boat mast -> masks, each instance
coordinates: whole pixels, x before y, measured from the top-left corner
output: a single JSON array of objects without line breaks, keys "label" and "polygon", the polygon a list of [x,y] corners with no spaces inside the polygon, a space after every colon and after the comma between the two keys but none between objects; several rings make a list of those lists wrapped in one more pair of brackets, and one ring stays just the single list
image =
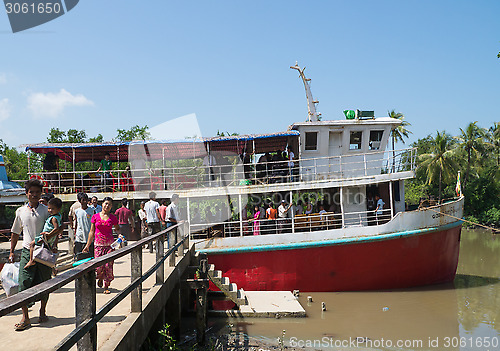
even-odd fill
[{"label": "boat mast", "polygon": [[321,118],[321,113],[316,111],[316,106],[319,102],[318,100],[314,100],[311,91],[309,83],[311,79],[306,78],[304,73],[305,67],[302,69],[299,67],[297,61],[295,66],[290,66],[291,69],[295,69],[298,71],[301,78],[304,84],[305,89],[308,108],[308,122],[315,121],[319,121]]}]

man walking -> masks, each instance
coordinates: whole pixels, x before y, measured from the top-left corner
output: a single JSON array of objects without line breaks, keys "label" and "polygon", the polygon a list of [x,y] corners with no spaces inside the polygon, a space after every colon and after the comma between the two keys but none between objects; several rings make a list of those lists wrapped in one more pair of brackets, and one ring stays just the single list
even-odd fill
[{"label": "man walking", "polygon": [[[25,192],[28,199],[28,203],[18,208],[15,217],[11,230],[11,245],[9,261],[13,263],[15,250],[20,234],[23,233],[23,245],[21,256],[19,275],[19,291],[22,291],[41,283],[47,280],[51,279],[52,268],[37,262],[33,265],[26,268],[24,267],[30,259],[30,243],[42,232],[45,222],[49,216],[48,208],[39,202],[42,192],[42,183],[36,179],[30,179],[25,184]],[[28,305],[22,306],[22,320],[14,326],[16,331],[21,331],[31,327],[31,323],[28,312]],[[39,323],[47,322],[46,307],[48,299],[48,295],[41,298],[41,304],[39,318]],[[61,225],[60,231],[57,235],[63,230]]]},{"label": "man walking", "polygon": [[[144,209],[146,213],[146,219],[148,230],[148,235],[150,236],[157,233],[161,230],[160,225],[160,216],[159,209],[160,205],[156,200],[156,192],[149,192],[149,201],[145,204]],[[151,254],[153,251],[153,244],[151,241],[149,244],[149,250]]]},{"label": "man walking", "polygon": [[[179,208],[178,209],[179,195],[177,194],[173,194],[171,199],[171,203],[167,206],[166,213],[166,228],[168,228],[176,224],[180,221]],[[170,248],[170,239],[169,241],[170,236],[167,236],[167,247]],[[177,231],[176,234],[177,236]]]}]

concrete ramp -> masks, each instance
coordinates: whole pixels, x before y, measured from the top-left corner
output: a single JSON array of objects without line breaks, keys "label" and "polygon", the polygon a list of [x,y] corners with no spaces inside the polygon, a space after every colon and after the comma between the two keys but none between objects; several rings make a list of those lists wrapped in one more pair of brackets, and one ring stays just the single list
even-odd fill
[{"label": "concrete ramp", "polygon": [[240,305],[240,315],[244,317],[269,317],[273,318],[290,317],[306,317],[306,313],[298,301],[291,292],[287,291],[245,291],[248,303],[247,305]]}]

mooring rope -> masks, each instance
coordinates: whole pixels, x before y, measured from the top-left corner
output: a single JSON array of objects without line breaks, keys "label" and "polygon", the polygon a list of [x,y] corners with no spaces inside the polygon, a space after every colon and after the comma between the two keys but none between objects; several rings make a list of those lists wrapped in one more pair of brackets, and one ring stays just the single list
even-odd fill
[{"label": "mooring rope", "polygon": [[452,215],[440,212],[431,208],[424,208],[424,210],[430,210],[440,214],[445,215],[463,222],[465,222],[491,230],[494,232],[499,232],[500,234],[500,230],[487,226],[468,220],[463,219]]}]

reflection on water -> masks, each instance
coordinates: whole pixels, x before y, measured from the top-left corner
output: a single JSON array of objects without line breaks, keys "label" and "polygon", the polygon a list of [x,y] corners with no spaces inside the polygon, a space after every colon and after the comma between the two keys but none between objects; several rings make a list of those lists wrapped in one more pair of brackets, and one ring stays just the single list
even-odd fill
[{"label": "reflection on water", "polygon": [[[449,284],[393,291],[366,292],[316,293],[301,293],[300,300],[309,317],[302,319],[247,319],[243,322],[232,321],[236,329],[253,337],[261,337],[275,341],[286,329],[285,344],[292,346],[307,346],[317,349],[330,349],[451,350],[500,350],[500,235],[495,236],[485,230],[462,230],[461,247],[457,276],[454,282]],[[321,313],[321,301],[326,303],[327,311]],[[312,296],[314,302],[307,304],[307,296]],[[484,346],[487,340],[490,344],[489,348]]]}]

